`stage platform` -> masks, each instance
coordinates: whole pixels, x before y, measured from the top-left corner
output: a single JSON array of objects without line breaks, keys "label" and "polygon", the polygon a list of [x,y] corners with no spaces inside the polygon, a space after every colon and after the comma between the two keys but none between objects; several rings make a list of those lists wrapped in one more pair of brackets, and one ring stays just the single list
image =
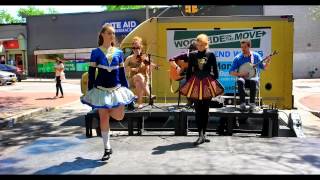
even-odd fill
[{"label": "stage platform", "polygon": [[[110,122],[111,130],[121,130],[128,131],[128,136],[137,135],[141,135],[146,131],[174,131],[174,134],[178,136],[186,136],[191,131],[196,131],[196,127],[194,117],[194,109],[184,106],[178,106],[175,104],[155,104],[155,106],[148,106],[142,109],[136,109],[133,111],[126,110],[124,120],[119,122],[112,121]],[[257,133],[264,137],[274,137],[278,136],[279,126],[279,122],[278,111],[274,109],[266,109],[253,112],[241,112],[233,106],[227,106],[220,108],[210,108],[209,112],[210,116],[209,115],[208,131],[215,131],[225,135],[232,135],[233,132],[239,133],[243,132],[250,133]],[[86,114],[86,133],[87,137],[91,137],[92,133],[91,129],[97,129],[97,133],[99,136],[99,117],[97,112],[93,111]],[[239,126],[235,123],[238,121],[246,121]]]}]

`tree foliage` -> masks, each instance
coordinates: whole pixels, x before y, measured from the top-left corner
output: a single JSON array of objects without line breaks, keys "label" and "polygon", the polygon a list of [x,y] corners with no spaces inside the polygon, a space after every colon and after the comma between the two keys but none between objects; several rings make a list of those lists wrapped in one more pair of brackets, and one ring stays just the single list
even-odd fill
[{"label": "tree foliage", "polygon": [[320,20],[320,6],[315,6],[317,7],[310,8],[310,14],[312,19],[315,20]]},{"label": "tree foliage", "polygon": [[48,14],[58,14],[58,12],[56,9],[52,8],[48,8],[47,11],[43,10],[40,9],[33,6],[29,6],[26,8],[20,8],[17,12],[17,14],[18,18],[16,18],[9,13],[8,14],[7,10],[0,10],[0,24],[4,24],[21,23],[25,23],[26,21],[26,17],[30,16],[34,16]]},{"label": "tree foliage", "polygon": [[104,5],[106,6],[102,6],[105,10],[106,11],[114,11],[123,10],[127,10],[142,9],[146,7],[142,5]]}]

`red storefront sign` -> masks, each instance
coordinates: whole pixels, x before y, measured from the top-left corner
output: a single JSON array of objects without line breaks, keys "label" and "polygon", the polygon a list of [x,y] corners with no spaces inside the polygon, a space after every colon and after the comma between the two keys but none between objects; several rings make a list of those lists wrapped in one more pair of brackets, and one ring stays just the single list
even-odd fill
[{"label": "red storefront sign", "polygon": [[7,40],[9,41],[4,41],[3,44],[6,50],[7,49],[18,49],[19,48],[19,44],[18,40]]}]

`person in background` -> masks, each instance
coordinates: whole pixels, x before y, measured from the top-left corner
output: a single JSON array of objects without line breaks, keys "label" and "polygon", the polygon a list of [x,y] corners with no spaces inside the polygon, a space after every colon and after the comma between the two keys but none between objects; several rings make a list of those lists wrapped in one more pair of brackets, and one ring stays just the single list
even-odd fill
[{"label": "person in background", "polygon": [[62,87],[61,80],[65,79],[64,76],[64,65],[61,59],[59,58],[57,58],[56,63],[55,67],[54,65],[55,70],[55,74],[56,86],[56,96],[53,98],[58,98],[59,91],[60,89],[61,94],[60,98],[64,98],[63,90]]}]

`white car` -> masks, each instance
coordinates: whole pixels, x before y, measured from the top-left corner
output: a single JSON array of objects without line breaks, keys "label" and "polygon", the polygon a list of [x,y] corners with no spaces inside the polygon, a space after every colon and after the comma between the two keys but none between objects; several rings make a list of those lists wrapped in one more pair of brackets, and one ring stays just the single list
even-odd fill
[{"label": "white car", "polygon": [[15,83],[17,80],[17,78],[15,74],[10,72],[2,71],[0,69],[0,85],[6,85],[8,83]]}]

